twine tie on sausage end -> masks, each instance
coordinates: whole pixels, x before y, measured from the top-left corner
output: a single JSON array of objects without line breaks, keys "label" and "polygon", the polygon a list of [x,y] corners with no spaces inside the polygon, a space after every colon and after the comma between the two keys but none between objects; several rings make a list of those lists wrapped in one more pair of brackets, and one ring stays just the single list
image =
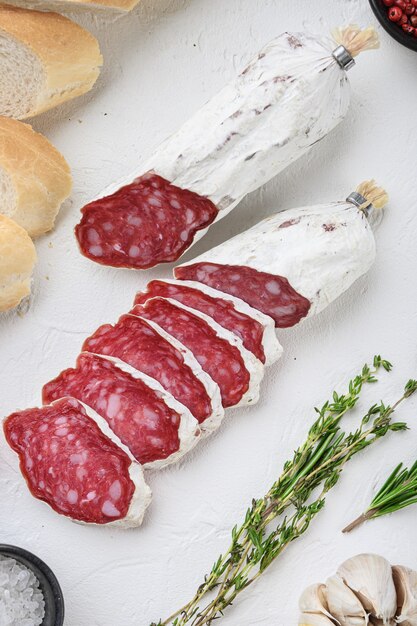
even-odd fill
[{"label": "twine tie on sausage end", "polygon": [[344,28],[337,28],[332,31],[333,37],[338,46],[333,52],[333,56],[342,68],[346,71],[352,68],[355,64],[354,58],[363,51],[379,48],[379,38],[377,32],[372,26],[362,30],[356,25],[350,25]]},{"label": "twine tie on sausage end", "polygon": [[368,217],[372,209],[376,209],[379,210],[384,208],[388,201],[388,195],[384,189],[377,186],[375,180],[368,180],[370,181],[365,181],[358,186],[357,189],[348,196],[347,201],[358,207]]}]

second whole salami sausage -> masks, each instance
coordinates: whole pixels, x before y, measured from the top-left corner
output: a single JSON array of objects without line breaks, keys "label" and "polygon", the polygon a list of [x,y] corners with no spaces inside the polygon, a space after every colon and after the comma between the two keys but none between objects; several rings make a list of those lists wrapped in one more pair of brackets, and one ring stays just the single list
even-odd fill
[{"label": "second whole salami sausage", "polygon": [[194,280],[238,297],[274,319],[277,327],[288,327],[298,323],[305,317],[315,315],[324,309],[345,291],[370,268],[375,258],[376,247],[372,224],[379,209],[383,208],[387,200],[387,194],[372,181],[365,181],[343,201],[293,209],[270,216],[249,229],[174,270],[176,279]]}]

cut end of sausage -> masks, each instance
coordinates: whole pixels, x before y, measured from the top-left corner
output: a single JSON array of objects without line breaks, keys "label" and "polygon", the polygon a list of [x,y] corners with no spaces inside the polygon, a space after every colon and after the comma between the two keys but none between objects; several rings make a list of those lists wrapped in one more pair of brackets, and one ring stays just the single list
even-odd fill
[{"label": "cut end of sausage", "polygon": [[190,191],[175,186],[165,179],[152,172],[135,180],[130,184],[123,187],[111,195],[92,202],[82,209],[82,219],[75,229],[75,234],[82,254],[91,260],[103,265],[136,269],[145,269],[153,267],[157,264],[176,261],[191,245],[197,232],[208,227],[216,218],[218,210],[210,200]]},{"label": "cut end of sausage", "polygon": [[239,298],[251,306],[274,319],[276,328],[285,328],[293,326],[298,323],[308,314],[311,305],[310,301],[294,290],[286,278],[259,271],[246,266],[227,265],[203,262],[177,267],[174,272],[176,278],[182,280],[193,280],[207,285],[218,290]]}]

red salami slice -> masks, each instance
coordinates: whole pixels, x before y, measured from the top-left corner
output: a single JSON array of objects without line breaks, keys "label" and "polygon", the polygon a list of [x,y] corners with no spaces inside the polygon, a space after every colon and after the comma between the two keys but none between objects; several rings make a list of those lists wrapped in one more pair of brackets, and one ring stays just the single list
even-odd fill
[{"label": "red salami slice", "polygon": [[206,321],[162,298],[155,298],[147,301],[145,305],[136,305],[132,312],[156,323],[190,349],[201,366],[219,386],[224,407],[229,407],[237,405],[248,390],[250,382],[250,374],[238,349],[227,341],[219,337]]},{"label": "red salami slice", "polygon": [[127,447],[135,458],[142,464],[156,463],[161,466],[179,458],[196,444],[199,430],[196,421],[186,409],[181,413],[168,406],[161,393],[152,389],[143,381],[122,370],[114,363],[102,357],[83,352],[78,358],[76,368],[63,371],[56,379],[46,384],[43,389],[43,400],[46,405],[65,396],[75,397],[93,409],[104,418],[112,430]]},{"label": "red salami slice", "polygon": [[176,268],[175,273],[176,278],[183,280],[194,280],[200,282],[216,289],[240,298],[256,309],[273,318],[277,328],[283,328],[290,327],[296,324],[309,313],[310,301],[295,291],[286,278],[259,271],[249,267],[202,262]]},{"label": "red salami slice", "polygon": [[236,334],[242,341],[244,346],[258,358],[261,362],[265,364],[265,353],[263,343],[264,328],[260,322],[236,310],[232,302],[221,298],[215,298],[197,289],[186,286],[180,282],[170,283],[158,280],[153,280],[147,286],[147,292],[136,294],[135,304],[143,304],[152,297],[159,297],[172,298],[191,308],[198,310],[213,318],[218,324]]},{"label": "red salami slice", "polygon": [[212,415],[213,409],[210,397],[202,381],[185,361],[184,354],[165,338],[143,319],[129,315],[121,317],[117,324],[113,326],[108,324],[101,327],[89,338],[83,343],[83,351],[116,357],[140,371],[155,379],[177,400],[187,407],[200,424]]},{"label": "red salami slice", "polygon": [[123,187],[111,195],[86,205],[82,210],[82,218],[75,231],[82,254],[98,263],[111,266],[144,269],[152,267],[162,262],[176,261],[191,244],[197,231],[205,228],[215,220],[218,210],[211,201],[197,194],[175,186],[160,176],[151,173],[137,179],[132,183]]},{"label": "red salami slice", "polygon": [[64,398],[49,406],[16,412],[5,420],[4,430],[8,444],[19,454],[21,470],[33,495],[46,503],[59,513],[81,522],[100,524],[110,523],[127,526],[136,526],[140,524],[150,499],[150,492],[144,481],[141,469],[117,444],[108,437],[89,414],[84,406],[73,398]]}]

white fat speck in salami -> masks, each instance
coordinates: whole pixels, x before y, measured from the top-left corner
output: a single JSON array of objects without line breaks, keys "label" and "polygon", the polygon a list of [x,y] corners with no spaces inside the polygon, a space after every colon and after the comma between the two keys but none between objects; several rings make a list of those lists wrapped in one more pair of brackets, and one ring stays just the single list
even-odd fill
[{"label": "white fat speck in salami", "polygon": [[150,299],[143,305],[136,305],[132,312],[155,322],[191,350],[202,367],[219,385],[222,397],[223,407],[229,407],[256,403],[259,398],[259,388],[264,372],[264,365],[251,353],[245,349],[240,339],[216,323],[213,319],[202,313],[173,300],[158,297]]},{"label": "white fat speck in salami", "polygon": [[[231,211],[245,195],[258,188],[304,154],[342,120],[349,106],[350,90],[346,74],[332,55],[335,46],[333,42],[305,34],[284,33],[266,46],[243,71],[158,148],[146,163],[124,179],[122,184],[111,185],[99,199],[86,206],[76,232],[81,252],[93,261],[109,265],[144,269],[162,262],[174,262],[206,232],[208,227]],[[92,229],[100,234],[92,243],[87,235]],[[113,231],[104,229],[103,224],[112,224]],[[134,226],[135,219],[141,219],[140,225]]]},{"label": "white fat speck in salami", "polygon": [[274,330],[274,321],[248,305],[242,300],[233,297],[194,281],[165,280],[154,280],[148,283],[146,291],[136,294],[135,304],[143,304],[152,297],[161,297],[170,298],[209,316],[222,327],[232,332],[241,339],[245,348],[251,352],[263,363],[270,365],[282,355],[282,348],[279,343]]},{"label": "white fat speck in salami", "polygon": [[[127,447],[136,460],[145,466],[162,467],[179,459],[197,443],[200,431],[196,420],[187,409],[156,384],[151,387],[149,378],[142,375],[134,369],[109,359],[88,353],[83,353],[78,357],[76,368],[63,371],[58,377],[43,387],[43,402],[47,404],[66,396],[72,396],[80,400],[104,418],[112,430]],[[70,462],[76,462],[81,455],[72,455]]]},{"label": "white fat speck in salami", "polygon": [[[271,216],[253,227],[186,264],[175,269],[175,278],[198,281],[224,292],[230,293],[246,301],[253,307],[273,317],[277,327],[293,326],[304,317],[318,313],[350,287],[355,280],[368,271],[375,258],[375,241],[371,226],[364,212],[349,202],[336,202],[323,205],[294,209]],[[235,274],[239,279],[234,281],[230,278]]]},{"label": "white fat speck in salami", "polygon": [[83,351],[117,358],[139,371],[154,379],[179,402],[187,408],[200,424],[202,430],[208,432],[218,427],[224,415],[218,386],[203,370],[189,350],[153,323],[131,315],[125,315],[114,325],[104,325],[83,343]]},{"label": "white fat speck in salami", "polygon": [[[45,502],[57,512],[79,522],[104,525],[108,524],[127,527],[140,525],[151,496],[149,489],[144,481],[141,467],[132,460],[118,440],[114,438],[103,422],[75,398],[63,398],[48,406],[20,411],[9,416],[4,423],[4,430],[7,441],[19,456],[21,470],[33,496]],[[64,417],[69,432],[76,436],[74,440],[58,435],[56,420]],[[37,458],[36,462],[27,462],[32,458]]]}]

